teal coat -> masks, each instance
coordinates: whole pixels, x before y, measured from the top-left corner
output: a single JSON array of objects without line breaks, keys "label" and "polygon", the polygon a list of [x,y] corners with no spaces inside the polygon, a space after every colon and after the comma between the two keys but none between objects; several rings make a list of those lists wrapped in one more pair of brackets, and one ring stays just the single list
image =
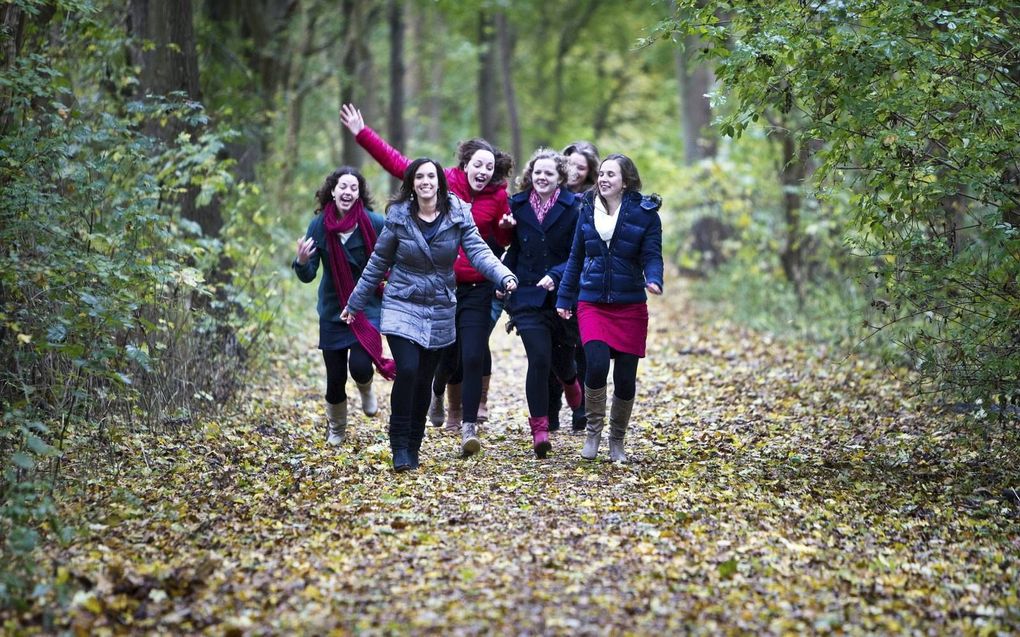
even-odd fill
[{"label": "teal coat", "polygon": [[[323,274],[319,283],[317,309],[320,321],[320,349],[345,349],[357,341],[345,322],[339,320],[340,308],[330,268],[323,214],[318,212],[311,221],[305,236],[314,239],[316,249],[305,265],[298,264],[295,258],[291,265],[300,281],[307,283],[314,281],[321,262],[323,268]],[[359,279],[371,255],[366,248],[360,229],[356,228],[346,243],[341,245],[355,281]],[[369,321],[378,328],[381,314],[381,300],[378,295],[372,295],[366,302],[364,310]],[[381,234],[385,221],[378,213],[366,211],[377,236]]]}]

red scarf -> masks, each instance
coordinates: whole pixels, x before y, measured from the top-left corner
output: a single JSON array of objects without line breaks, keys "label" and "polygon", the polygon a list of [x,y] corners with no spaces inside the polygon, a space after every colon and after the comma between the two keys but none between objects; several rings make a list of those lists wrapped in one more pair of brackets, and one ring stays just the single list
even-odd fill
[{"label": "red scarf", "polygon": [[[366,249],[366,254],[371,255],[378,237],[359,197],[345,216],[339,216],[335,201],[330,201],[323,210],[331,274],[341,309],[346,306],[355,285],[350,267],[341,244],[340,234],[351,231],[356,226],[360,228]],[[396,373],[395,361],[383,357],[381,335],[372,323],[368,320],[363,312],[358,312],[350,326],[360,344],[371,357],[380,373],[385,379],[394,380]]]}]

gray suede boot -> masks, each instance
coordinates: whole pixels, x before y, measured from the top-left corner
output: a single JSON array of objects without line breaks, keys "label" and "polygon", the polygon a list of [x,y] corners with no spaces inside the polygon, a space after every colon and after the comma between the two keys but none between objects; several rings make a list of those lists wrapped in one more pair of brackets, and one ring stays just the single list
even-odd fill
[{"label": "gray suede boot", "polygon": [[361,407],[364,414],[368,417],[373,417],[377,415],[378,411],[378,403],[373,390],[373,383],[371,379],[366,383],[356,383],[361,399]]},{"label": "gray suede boot", "polygon": [[582,458],[592,460],[596,458],[601,439],[601,433],[605,423],[607,386],[595,390],[585,385],[585,406],[587,422],[586,429],[586,437],[581,454]]},{"label": "gray suede boot", "polygon": [[347,413],[347,402],[344,401],[338,404],[333,404],[326,402],[326,414],[328,426],[328,434],[327,443],[331,445],[339,445],[346,439]]},{"label": "gray suede boot", "polygon": [[477,436],[476,424],[471,422],[463,422],[461,425],[462,451],[462,457],[468,457],[476,453],[480,450],[480,442]]},{"label": "gray suede boot", "polygon": [[428,413],[429,421],[435,426],[440,426],[444,424],[445,420],[445,393],[437,394],[430,392],[432,397]]},{"label": "gray suede boot", "polygon": [[611,462],[624,463],[628,460],[624,450],[624,438],[627,430],[633,407],[634,399],[624,400],[614,394],[609,417],[610,433],[609,438],[610,458]]}]

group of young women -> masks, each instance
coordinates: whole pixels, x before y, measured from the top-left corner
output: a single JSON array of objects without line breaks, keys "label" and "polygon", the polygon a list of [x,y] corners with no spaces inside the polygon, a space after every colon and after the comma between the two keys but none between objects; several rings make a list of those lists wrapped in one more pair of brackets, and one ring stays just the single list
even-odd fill
[{"label": "group of young women", "polygon": [[[587,460],[596,458],[607,416],[607,383],[613,359],[614,398],[608,411],[610,460],[626,462],[623,442],[634,402],[638,361],[644,356],[648,321],[646,293],[662,294],[663,269],[658,198],[642,196],[639,173],[630,158],[615,153],[600,161],[595,146],[581,141],[559,152],[543,148],[535,152],[517,180],[518,192],[509,198],[507,179],[514,165],[510,157],[483,139],[470,139],[458,145],[456,166],[444,169],[438,161],[427,157],[410,160],[383,140],[350,104],[341,108],[341,120],[362,147],[386,170],[401,180],[400,189],[387,205],[385,219],[374,212],[364,178],[354,168],[342,167],[328,176],[316,195],[319,206],[304,238],[299,241],[293,266],[300,281],[314,281],[320,261],[328,273],[319,284],[320,347],[327,372],[326,411],[328,444],[344,442],[347,420],[346,385],[348,365],[360,393],[362,410],[371,417],[379,410],[372,388],[373,366],[393,382],[389,426],[393,468],[399,472],[418,468],[427,419],[460,430],[462,456],[480,451],[477,423],[486,417],[485,397],[492,363],[487,341],[503,307],[522,341],[529,362],[525,384],[533,449],[539,459],[551,451],[549,432],[557,430],[561,395],[572,410],[572,430],[587,433],[581,455]],[[384,358],[380,335],[385,334],[393,360]]]}]

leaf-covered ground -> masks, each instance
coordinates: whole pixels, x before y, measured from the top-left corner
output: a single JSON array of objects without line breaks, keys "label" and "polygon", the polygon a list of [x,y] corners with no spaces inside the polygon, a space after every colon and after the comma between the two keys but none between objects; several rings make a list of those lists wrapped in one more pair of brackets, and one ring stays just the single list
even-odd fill
[{"label": "leaf-covered ground", "polygon": [[[639,395],[626,466],[613,466],[602,456],[592,464],[578,458],[582,438],[557,432],[550,460],[537,461],[530,448],[522,379],[526,364],[518,338],[496,331],[490,421],[483,434],[483,454],[465,461],[457,457],[457,439],[429,427],[421,471],[397,475],[390,470],[384,411],[372,420],[353,410],[352,441],[339,451],[326,447],[321,416],[322,372],[312,333],[297,335],[294,360],[280,361],[235,415],[180,436],[125,436],[114,442],[120,454],[70,457],[68,463],[101,463],[90,482],[66,486],[65,513],[88,531],[70,546],[41,557],[59,581],[79,591],[63,604],[8,618],[7,628],[96,634],[129,632],[241,634],[617,634],[850,632],[1004,633],[1020,631],[1020,507],[1015,498],[1019,457],[996,441],[969,434],[964,422],[914,400],[882,370],[864,361],[743,331],[690,306],[681,290],[652,302],[651,350],[639,369]],[[381,403],[388,405],[388,387],[382,383]]]}]

